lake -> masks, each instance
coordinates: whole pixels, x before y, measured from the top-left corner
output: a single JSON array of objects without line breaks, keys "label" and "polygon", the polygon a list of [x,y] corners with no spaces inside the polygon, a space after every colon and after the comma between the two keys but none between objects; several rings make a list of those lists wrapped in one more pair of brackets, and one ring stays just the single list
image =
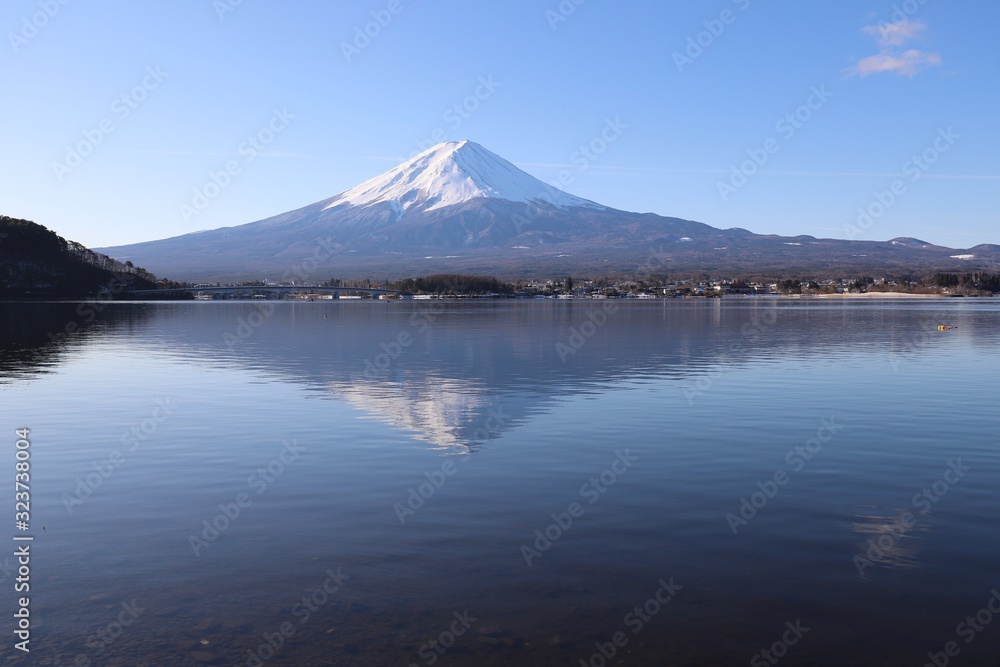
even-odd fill
[{"label": "lake", "polygon": [[1000,374],[1000,299],[879,300],[758,298],[725,300],[192,302],[119,304],[0,304],[0,415],[8,481],[13,492],[17,429],[30,429],[31,529],[8,534],[31,536],[30,656],[15,649],[17,541],[0,556],[6,665],[593,665],[1000,665],[1000,494],[997,383]]}]

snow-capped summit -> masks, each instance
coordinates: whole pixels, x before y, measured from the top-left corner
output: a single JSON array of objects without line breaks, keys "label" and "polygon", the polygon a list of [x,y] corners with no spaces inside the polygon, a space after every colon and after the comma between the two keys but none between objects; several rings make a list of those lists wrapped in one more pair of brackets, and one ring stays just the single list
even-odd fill
[{"label": "snow-capped summit", "polygon": [[389,203],[400,217],[408,210],[433,211],[479,198],[498,199],[518,203],[546,203],[561,209],[576,207],[602,209],[598,204],[569,194],[548,185],[522,171],[506,160],[473,142],[465,140],[438,144],[408,161],[333,198],[327,209],[346,206],[365,207],[381,203]]}]

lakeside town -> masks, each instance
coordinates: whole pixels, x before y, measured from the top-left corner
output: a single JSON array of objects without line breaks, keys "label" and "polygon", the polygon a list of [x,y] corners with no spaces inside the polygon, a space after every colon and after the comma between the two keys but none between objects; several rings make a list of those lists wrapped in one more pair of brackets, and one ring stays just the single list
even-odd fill
[{"label": "lakeside town", "polygon": [[434,299],[438,298],[605,299],[616,298],[641,299],[772,297],[953,297],[990,297],[1000,294],[1000,274],[978,273],[962,274],[941,273],[922,278],[872,277],[807,280],[792,278],[771,281],[765,280],[693,278],[687,279],[592,279],[534,280],[503,282],[491,277],[448,274],[396,281],[346,280],[332,279],[323,284],[306,285],[296,281],[280,282],[266,280],[237,283],[201,283],[189,286],[196,299],[208,300],[221,299],[264,298],[309,300],[334,299]]},{"label": "lakeside town", "polygon": [[640,299],[753,297],[758,296],[812,297],[861,296],[984,297],[1000,294],[1000,274],[995,269],[960,271],[952,269],[927,269],[923,274],[909,268],[905,273],[880,273],[865,275],[837,275],[838,269],[817,270],[813,275],[798,275],[678,273],[671,275],[649,273],[595,277],[526,278],[502,280],[492,276],[445,273],[396,280],[367,278],[347,280],[331,278],[324,282],[313,278],[314,271],[288,272],[280,276],[266,276],[257,281],[181,282],[157,276],[129,261],[119,261],[63,238],[41,225],[0,215],[0,298],[27,300],[98,297],[123,300],[177,298],[203,300],[265,298],[311,300],[339,298],[343,299],[514,298],[593,299],[625,298]]}]

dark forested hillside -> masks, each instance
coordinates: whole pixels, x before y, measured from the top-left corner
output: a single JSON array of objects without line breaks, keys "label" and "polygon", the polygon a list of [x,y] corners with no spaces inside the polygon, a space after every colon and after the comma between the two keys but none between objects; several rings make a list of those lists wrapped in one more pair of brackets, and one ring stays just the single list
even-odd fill
[{"label": "dark forested hillside", "polygon": [[80,297],[102,293],[115,295],[130,287],[153,288],[158,280],[145,270],[92,251],[78,243],[67,240],[43,226],[30,221],[0,215],[0,298],[63,297]]}]

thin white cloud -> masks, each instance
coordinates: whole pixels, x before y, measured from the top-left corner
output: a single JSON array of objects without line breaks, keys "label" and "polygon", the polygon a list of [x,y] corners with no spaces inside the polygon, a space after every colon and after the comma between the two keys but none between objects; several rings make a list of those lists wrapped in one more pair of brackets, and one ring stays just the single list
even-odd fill
[{"label": "thin white cloud", "polygon": [[880,46],[879,53],[862,59],[846,71],[850,75],[865,77],[875,74],[891,74],[912,77],[930,67],[942,65],[941,54],[924,52],[917,49],[902,50],[901,47],[913,40],[918,39],[926,28],[926,24],[905,19],[892,23],[882,23],[863,27],[861,31],[874,37]]},{"label": "thin white cloud", "polygon": [[912,49],[899,54],[884,52],[862,59],[853,69],[856,74],[865,77],[873,74],[888,73],[911,77],[932,66],[940,66],[942,62],[940,55],[935,53],[926,53]]},{"label": "thin white cloud", "polygon": [[879,42],[880,46],[884,48],[903,45],[909,41],[917,38],[926,28],[926,24],[905,19],[898,22],[865,26],[861,31],[867,34],[875,36]]}]

